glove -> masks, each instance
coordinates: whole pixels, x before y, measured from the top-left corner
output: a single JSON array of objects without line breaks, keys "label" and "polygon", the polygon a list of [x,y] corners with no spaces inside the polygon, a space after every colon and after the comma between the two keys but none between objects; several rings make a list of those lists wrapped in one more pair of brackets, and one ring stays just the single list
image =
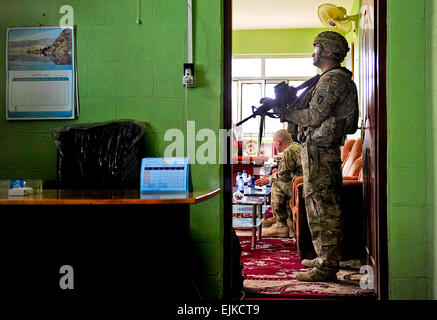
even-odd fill
[{"label": "glove", "polygon": [[279,116],[281,116],[282,112],[282,107],[277,105],[275,106],[274,106],[272,110],[274,111],[272,112]]},{"label": "glove", "polygon": [[269,97],[265,97],[260,99],[260,104],[267,104],[272,102],[273,100],[273,99]]}]

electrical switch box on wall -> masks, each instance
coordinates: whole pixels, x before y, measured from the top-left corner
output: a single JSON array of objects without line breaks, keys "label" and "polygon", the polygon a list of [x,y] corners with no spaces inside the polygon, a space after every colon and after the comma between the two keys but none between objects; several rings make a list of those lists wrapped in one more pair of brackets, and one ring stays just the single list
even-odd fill
[{"label": "electrical switch box on wall", "polygon": [[183,85],[189,88],[191,88],[195,87],[195,79],[194,64],[192,63],[184,63]]}]

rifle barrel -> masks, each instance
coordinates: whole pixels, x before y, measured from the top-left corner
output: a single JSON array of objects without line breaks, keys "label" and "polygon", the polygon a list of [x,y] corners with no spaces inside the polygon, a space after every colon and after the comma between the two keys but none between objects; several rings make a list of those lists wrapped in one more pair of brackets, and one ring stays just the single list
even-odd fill
[{"label": "rifle barrel", "polygon": [[264,103],[259,107],[258,107],[256,111],[251,114],[253,115],[251,115],[237,123],[236,126],[239,126],[248,120],[252,118],[254,118],[259,115],[262,116],[264,115],[275,106],[276,102],[276,98],[275,100],[267,101]]},{"label": "rifle barrel", "polygon": [[256,117],[257,114],[255,113],[251,115],[242,120],[237,123],[236,122],[236,126],[239,126],[250,119]]}]

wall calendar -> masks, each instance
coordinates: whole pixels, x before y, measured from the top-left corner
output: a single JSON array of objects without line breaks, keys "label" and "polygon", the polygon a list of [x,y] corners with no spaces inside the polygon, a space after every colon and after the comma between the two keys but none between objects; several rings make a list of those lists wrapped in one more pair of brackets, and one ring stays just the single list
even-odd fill
[{"label": "wall calendar", "polygon": [[75,58],[74,35],[72,27],[25,27],[21,28],[7,28],[6,65],[7,76],[6,101],[6,119],[13,120],[58,119],[74,119],[79,112],[76,85],[76,73]]}]

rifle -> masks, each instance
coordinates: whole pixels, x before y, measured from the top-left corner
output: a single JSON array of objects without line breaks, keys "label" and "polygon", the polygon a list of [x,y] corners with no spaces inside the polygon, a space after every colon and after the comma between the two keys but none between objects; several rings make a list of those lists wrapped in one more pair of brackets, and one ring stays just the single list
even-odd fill
[{"label": "rifle", "polygon": [[284,81],[280,83],[274,87],[275,95],[275,99],[270,98],[266,97],[260,100],[261,105],[257,108],[254,106],[252,106],[252,115],[249,116],[237,123],[236,126],[240,126],[245,122],[252,118],[257,118],[255,117],[259,115],[261,117],[260,121],[260,125],[258,141],[258,155],[259,157],[261,146],[261,142],[263,134],[264,125],[265,117],[268,116],[272,118],[282,118],[274,112],[268,112],[274,108],[280,110],[288,106],[292,108],[298,103],[303,96],[297,97],[296,95],[298,91],[304,88],[308,89],[314,86],[318,81],[321,75],[317,75],[312,78],[306,81],[298,87],[290,86]]}]

